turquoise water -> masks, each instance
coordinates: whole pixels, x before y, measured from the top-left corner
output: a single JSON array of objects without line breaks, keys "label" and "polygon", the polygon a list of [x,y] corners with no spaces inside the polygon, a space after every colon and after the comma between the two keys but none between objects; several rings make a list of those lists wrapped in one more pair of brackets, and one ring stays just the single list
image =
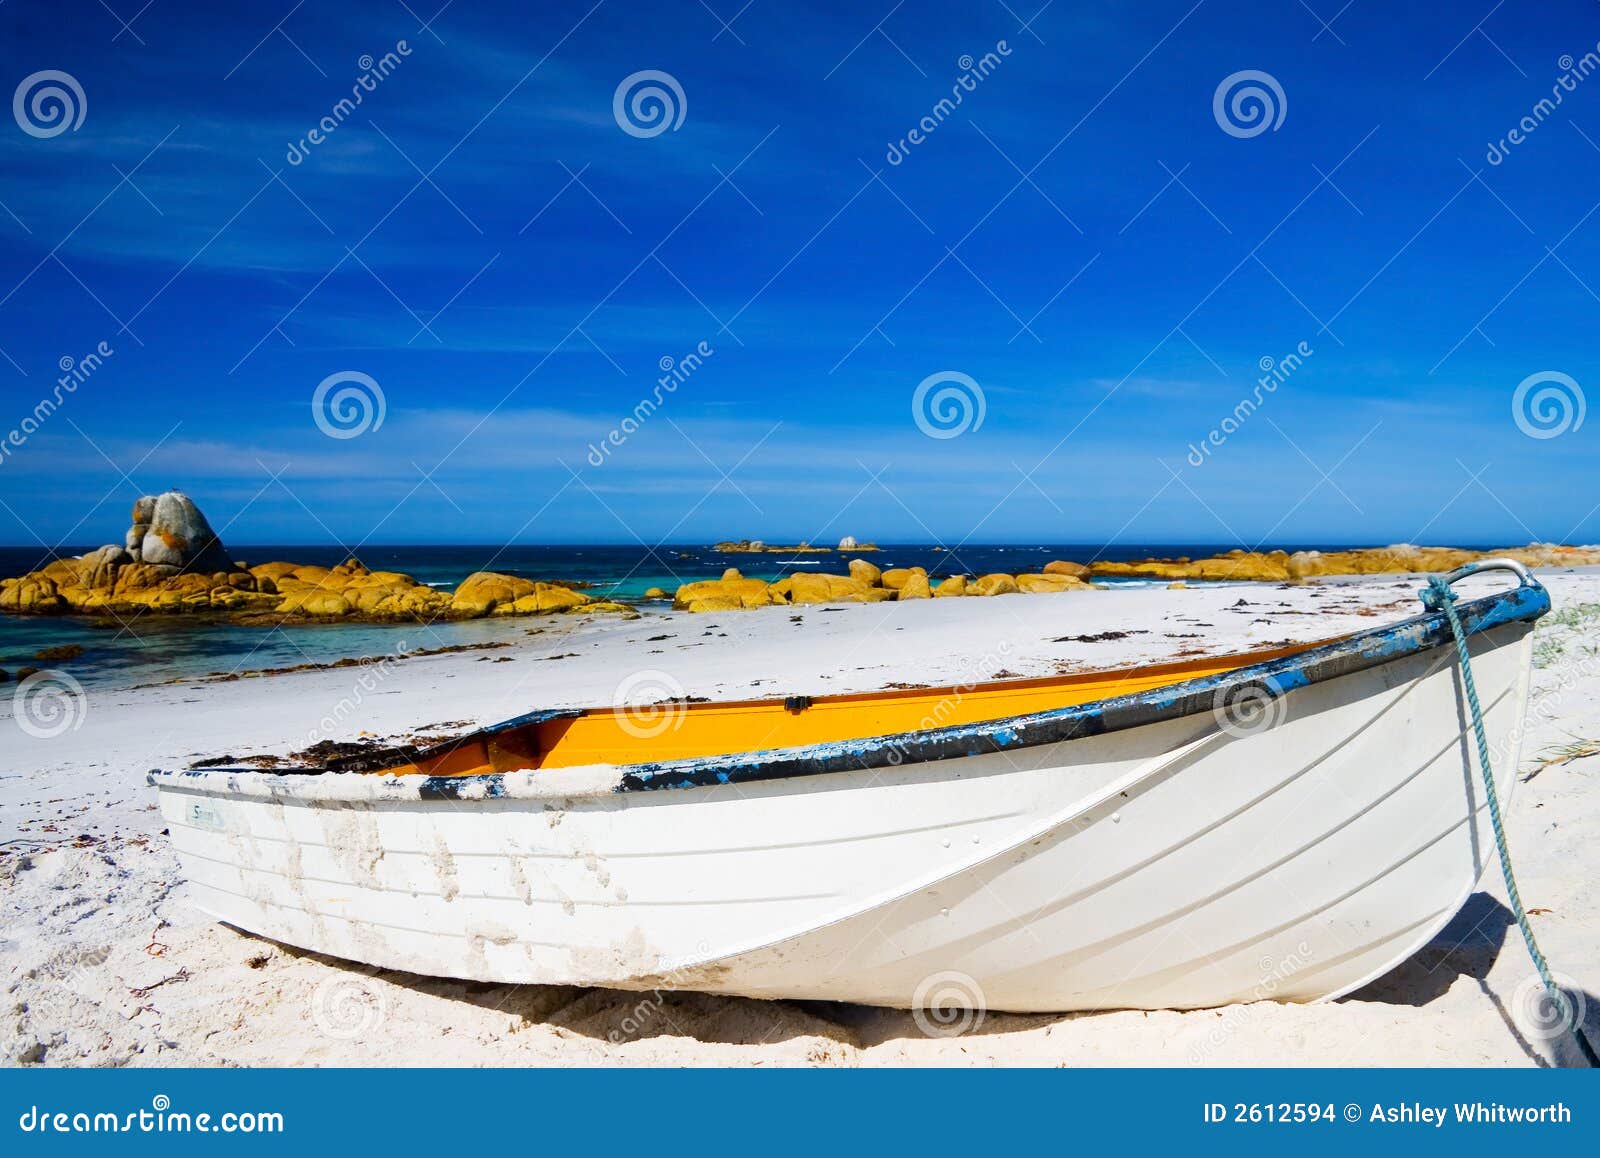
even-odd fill
[{"label": "turquoise water", "polygon": [[[430,625],[340,624],[250,628],[180,616],[147,615],[125,624],[106,617],[0,617],[0,667],[13,675],[23,665],[67,671],[87,688],[118,688],[214,674],[331,662],[345,657],[384,656],[456,645],[525,638],[526,629],[538,623],[529,619],[473,620]],[[56,664],[32,658],[39,649],[74,643],[84,648],[82,657]]]},{"label": "turquoise water", "polygon": [[[534,621],[525,618],[416,625],[337,624],[260,628],[151,615],[126,626],[113,619],[78,617],[23,618],[0,615],[0,667],[14,673],[19,666],[50,666],[32,657],[41,648],[67,644],[82,645],[85,655],[64,665],[84,686],[128,686],[223,672],[330,662],[344,657],[393,654],[402,643],[411,650],[521,638]],[[749,576],[772,580],[797,571],[843,573],[849,554],[723,554],[700,544],[651,548],[612,546],[366,546],[359,555],[369,568],[404,572],[427,584],[449,589],[475,570],[494,570],[530,578],[578,581],[595,597],[636,601],[652,586],[672,592],[680,583],[718,577],[731,565]],[[975,546],[948,552],[926,546],[898,545],[862,555],[881,567],[924,566],[931,575],[1037,572],[1049,560],[1131,559],[1178,556],[1203,557],[1228,549],[1219,545],[1130,544],[1113,548],[1081,545]],[[341,563],[347,552],[335,546],[232,546],[229,553],[250,564],[279,559],[322,565]],[[47,561],[36,548],[0,548],[0,578],[25,573]],[[94,548],[61,548],[64,557]]]}]

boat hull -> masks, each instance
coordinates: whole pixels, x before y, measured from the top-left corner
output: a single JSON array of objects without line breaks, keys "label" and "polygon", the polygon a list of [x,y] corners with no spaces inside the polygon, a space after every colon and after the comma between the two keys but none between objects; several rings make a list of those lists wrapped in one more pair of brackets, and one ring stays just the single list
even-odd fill
[{"label": "boat hull", "polygon": [[[1456,913],[1496,854],[1453,648],[1433,645],[1285,691],[1242,722],[1206,710],[1052,742],[923,761],[650,791],[619,791],[618,769],[513,774],[439,795],[420,777],[240,773],[156,774],[161,806],[198,907],[219,920],[284,943],[368,965],[471,980],[693,990],[772,998],[830,999],[899,1007],[939,1004],[1016,1011],[1205,1007],[1258,999],[1308,1001],[1342,995],[1410,956]],[[1473,663],[1503,801],[1513,785],[1530,671],[1532,622],[1516,619],[1487,626],[1472,638]]]}]

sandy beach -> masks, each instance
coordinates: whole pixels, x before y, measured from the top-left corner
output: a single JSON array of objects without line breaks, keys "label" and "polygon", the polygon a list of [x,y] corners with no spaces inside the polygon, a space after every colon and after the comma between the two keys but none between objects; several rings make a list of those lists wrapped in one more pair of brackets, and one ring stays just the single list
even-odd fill
[{"label": "sandy beach", "polygon": [[[1159,588],[703,614],[657,611],[632,621],[563,619],[510,629],[510,646],[271,676],[92,692],[76,702],[72,726],[57,736],[30,736],[0,703],[0,906],[0,1057],[10,1064],[79,1065],[1408,1065],[1562,1065],[1565,1053],[1525,1031],[1533,974],[1493,871],[1451,925],[1422,952],[1384,978],[1339,1001],[1306,1007],[1265,1002],[1185,1013],[1110,1012],[1059,1016],[986,1015],[961,1036],[926,1036],[909,1013],[841,1005],[549,987],[480,985],[364,969],[264,941],[210,922],[190,908],[176,859],[164,840],[145,772],[208,760],[288,754],[318,740],[393,739],[462,731],[540,707],[609,704],[621,682],[641,671],[665,672],[694,697],[801,695],[1061,673],[1327,638],[1414,613],[1418,579],[1390,576],[1306,584]],[[1599,756],[1545,764],[1561,747],[1600,738],[1600,568],[1541,573],[1556,608],[1538,627],[1530,721],[1508,827],[1524,898],[1553,967],[1588,995],[1600,992]],[[396,628],[396,649],[427,646]],[[1462,585],[1468,595],[1500,583],[1484,578]],[[1600,1001],[1588,1000],[1588,1025],[1600,1024]]]}]

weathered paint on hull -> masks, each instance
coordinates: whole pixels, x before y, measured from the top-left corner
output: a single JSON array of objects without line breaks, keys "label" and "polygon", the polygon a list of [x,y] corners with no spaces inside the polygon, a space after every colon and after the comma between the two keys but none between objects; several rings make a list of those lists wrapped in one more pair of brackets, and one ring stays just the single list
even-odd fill
[{"label": "weathered paint on hull", "polygon": [[[971,980],[973,1001],[1000,1011],[1199,1007],[1264,998],[1305,1002],[1346,992],[1409,956],[1457,911],[1494,855],[1452,652],[1438,645],[1397,648],[1375,637],[1360,664],[1302,687],[1289,675],[1264,727],[1235,736],[1209,711],[1190,711],[1044,743],[1007,743],[1041,724],[995,726],[925,760],[896,764],[871,745],[855,746],[856,767],[828,768],[839,753],[813,752],[790,775],[690,777],[682,768],[562,770],[438,782],[415,777],[157,774],[162,806],[198,906],[218,919],[289,944],[377,966],[487,981],[679,988],[766,997],[837,999],[904,1007],[918,1002],[928,978],[953,972]],[[1530,665],[1532,612],[1510,600],[1511,613],[1482,615],[1472,650],[1503,797],[1512,786]],[[1435,639],[1430,626],[1413,629],[1413,645]]]}]

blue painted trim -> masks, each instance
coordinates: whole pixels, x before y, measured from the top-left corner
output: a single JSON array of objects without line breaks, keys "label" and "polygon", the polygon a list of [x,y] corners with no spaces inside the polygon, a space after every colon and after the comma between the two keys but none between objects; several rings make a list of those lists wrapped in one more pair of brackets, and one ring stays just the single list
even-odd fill
[{"label": "blue painted trim", "polygon": [[[617,791],[628,792],[697,787],[898,766],[1009,751],[1123,730],[1165,720],[1213,711],[1219,690],[1253,687],[1275,698],[1295,689],[1367,669],[1452,643],[1452,632],[1444,615],[1434,612],[1368,631],[1286,658],[1144,692],[1051,711],[920,732],[852,740],[761,753],[657,762],[624,767]],[[1530,585],[1460,605],[1457,611],[1469,635],[1509,623],[1536,620],[1550,610],[1549,595],[1541,585]]]},{"label": "blue painted trim", "polygon": [[[616,793],[681,789],[893,767],[1016,750],[1124,730],[1166,720],[1213,712],[1219,691],[1254,689],[1271,697],[1453,643],[1452,631],[1444,614],[1429,612],[1282,659],[1147,691],[1051,711],[911,733],[873,737],[761,752],[637,764],[621,767]],[[1550,610],[1550,598],[1542,586],[1534,584],[1458,605],[1457,611],[1468,636],[1510,623],[1535,621]],[[417,789],[421,798],[470,802],[504,796],[504,778],[498,773],[459,777],[429,776]],[[528,713],[428,749],[422,756],[444,753],[463,743],[548,720],[582,715],[583,709],[555,709]],[[250,768],[197,770],[192,775],[260,772]],[[273,769],[273,774],[323,772],[307,769]],[[382,771],[351,766],[344,771]]]}]

